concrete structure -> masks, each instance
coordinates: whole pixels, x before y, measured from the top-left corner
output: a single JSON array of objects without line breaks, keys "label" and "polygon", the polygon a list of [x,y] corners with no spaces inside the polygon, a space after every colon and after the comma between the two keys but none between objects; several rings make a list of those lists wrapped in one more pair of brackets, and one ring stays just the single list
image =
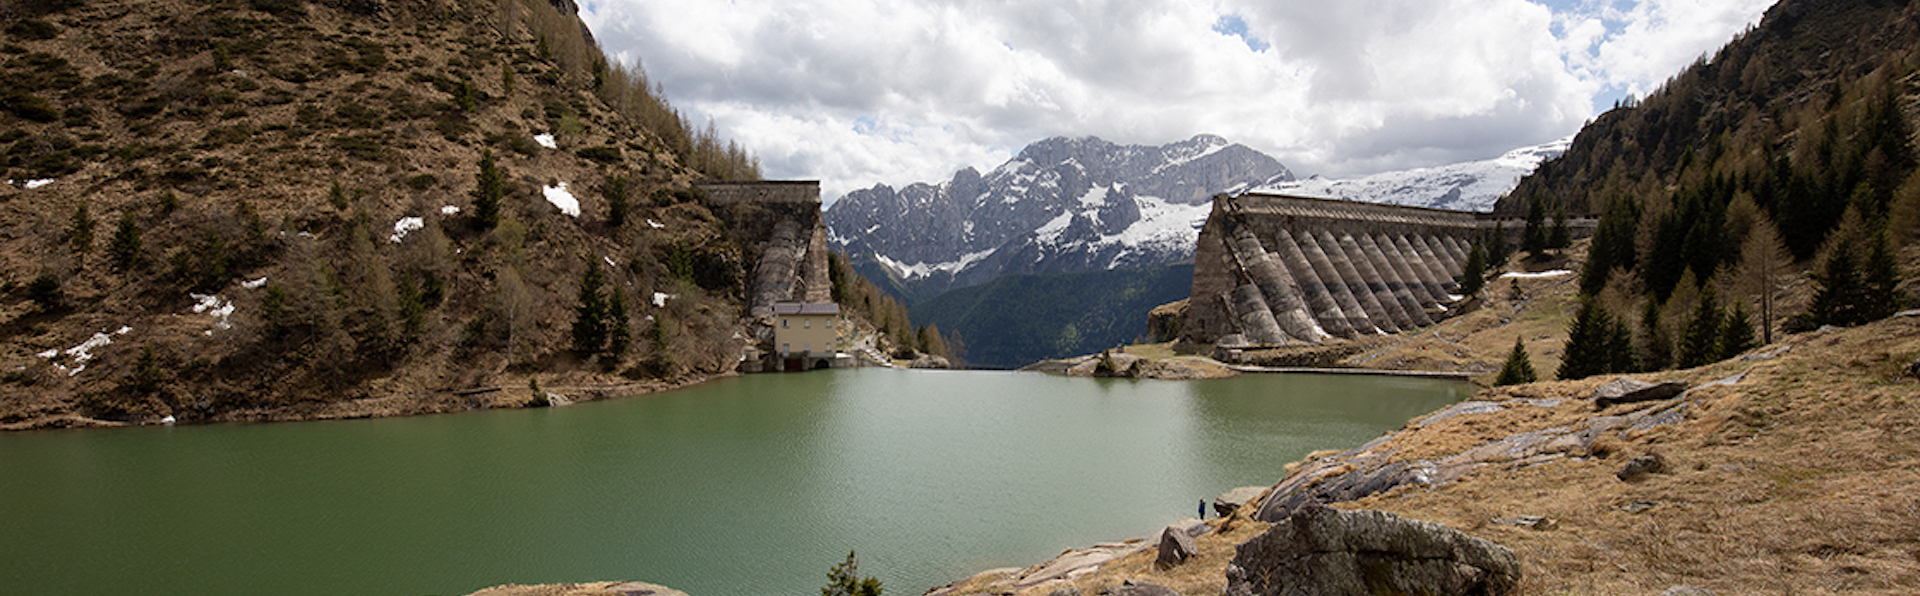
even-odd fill
[{"label": "concrete structure", "polygon": [[729,225],[730,232],[744,239],[755,239],[743,246],[752,262],[746,290],[750,316],[771,317],[773,304],[777,302],[821,303],[832,300],[827,255],[830,251],[821,212],[818,181],[755,181],[750,182],[703,182],[695,185],[706,193],[708,206]]},{"label": "concrete structure", "polygon": [[1197,344],[1282,345],[1295,342],[1317,343],[1329,338],[1404,331],[1430,325],[1446,315],[1473,236],[1483,225],[1475,213],[1280,195],[1250,193],[1218,196],[1196,246],[1194,283],[1180,339]]},{"label": "concrete structure", "polygon": [[807,370],[833,367],[837,351],[835,345],[839,338],[841,316],[839,306],[833,302],[815,303],[780,302],[772,305],[775,354],[782,360],[781,370]]}]

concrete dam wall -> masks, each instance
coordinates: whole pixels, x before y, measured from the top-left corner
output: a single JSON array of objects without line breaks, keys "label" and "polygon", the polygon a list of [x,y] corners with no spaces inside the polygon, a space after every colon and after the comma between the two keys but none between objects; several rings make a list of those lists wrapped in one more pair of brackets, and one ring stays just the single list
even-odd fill
[{"label": "concrete dam wall", "polygon": [[1482,224],[1474,213],[1291,196],[1249,193],[1235,196],[1218,195],[1197,243],[1191,296],[1180,339],[1189,343],[1281,345],[1415,329],[1442,319],[1458,288],[1455,279],[1464,268],[1471,239]]},{"label": "concrete dam wall", "polygon": [[775,302],[796,302],[819,303],[832,301],[828,261],[829,248],[822,216],[818,181],[750,181],[746,182],[703,182],[696,185],[706,193],[708,204],[739,238],[750,262],[750,271],[745,296],[751,317],[771,318]]}]

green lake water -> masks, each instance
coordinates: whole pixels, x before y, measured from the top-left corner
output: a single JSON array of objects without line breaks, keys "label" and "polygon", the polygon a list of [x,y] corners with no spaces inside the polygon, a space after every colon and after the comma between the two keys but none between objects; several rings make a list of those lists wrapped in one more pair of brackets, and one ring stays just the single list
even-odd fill
[{"label": "green lake water", "polygon": [[908,596],[987,568],[1035,564],[1067,548],[1147,535],[1229,488],[1276,482],[1284,465],[1314,450],[1352,447],[1472,393],[1465,383],[1425,379],[1320,375],[1250,375],[1206,382],[1098,380],[1027,373],[863,369],[729,378],[664,394],[557,408],[356,421],[31,432],[0,435],[0,594],[462,594],[490,585],[630,579],[664,584],[697,596],[817,595],[830,567],[857,549],[862,574],[880,577],[888,594]]}]

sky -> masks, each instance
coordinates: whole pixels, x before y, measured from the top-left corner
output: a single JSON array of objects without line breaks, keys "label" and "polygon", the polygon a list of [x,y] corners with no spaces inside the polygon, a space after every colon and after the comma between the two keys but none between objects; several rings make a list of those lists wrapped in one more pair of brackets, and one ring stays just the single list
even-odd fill
[{"label": "sky", "polygon": [[682,114],[755,152],[768,179],[818,179],[828,203],[857,188],[943,181],[965,166],[990,171],[1030,143],[1051,136],[1095,136],[1118,143],[1159,145],[1210,132],[1274,156],[1298,175],[1338,178],[1490,158],[1509,150],[1566,137],[1623,97],[1641,97],[1702,55],[1709,55],[1759,19],[1772,0],[583,0],[579,12],[609,56],[644,70]]}]

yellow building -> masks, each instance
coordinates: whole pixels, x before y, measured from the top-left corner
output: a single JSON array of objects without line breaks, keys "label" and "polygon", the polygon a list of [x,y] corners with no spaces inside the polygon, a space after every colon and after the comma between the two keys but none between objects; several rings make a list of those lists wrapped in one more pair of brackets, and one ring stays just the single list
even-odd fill
[{"label": "yellow building", "polygon": [[775,320],[774,324],[775,348],[783,360],[803,359],[797,363],[790,362],[784,368],[792,370],[796,364],[805,369],[828,367],[836,354],[835,345],[838,339],[838,323],[840,319],[840,309],[836,303],[804,303],[790,302],[773,304]]}]

